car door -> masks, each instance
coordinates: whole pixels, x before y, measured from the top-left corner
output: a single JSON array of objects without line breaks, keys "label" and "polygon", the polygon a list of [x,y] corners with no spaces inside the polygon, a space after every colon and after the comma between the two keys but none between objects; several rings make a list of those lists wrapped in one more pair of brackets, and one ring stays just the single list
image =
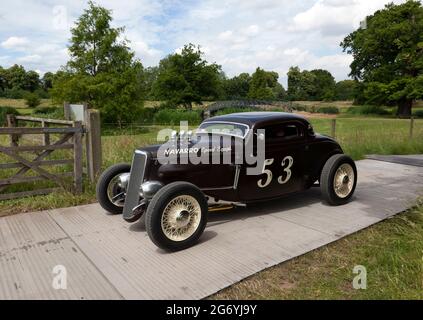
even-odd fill
[{"label": "car door", "polygon": [[305,136],[305,129],[302,123],[294,120],[295,121],[289,121],[264,125],[258,129],[265,129],[265,161],[261,165],[261,174],[257,175],[246,175],[246,170],[242,170],[239,183],[239,189],[240,197],[245,201],[258,200],[276,197],[301,190],[304,185],[306,134]]}]

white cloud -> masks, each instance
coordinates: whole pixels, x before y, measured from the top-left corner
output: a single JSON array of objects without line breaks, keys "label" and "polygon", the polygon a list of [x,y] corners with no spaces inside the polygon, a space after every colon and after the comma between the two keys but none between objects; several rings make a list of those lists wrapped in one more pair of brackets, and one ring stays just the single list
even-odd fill
[{"label": "white cloud", "polygon": [[[297,65],[303,69],[326,68],[339,80],[347,78],[351,57],[342,53],[339,43],[345,35],[357,28],[360,21],[392,0],[306,0],[300,1],[278,0],[204,0],[193,2],[178,0],[97,0],[96,2],[112,10],[114,19],[113,26],[126,26],[125,36],[130,42],[130,46],[145,66],[155,65],[163,57],[182,48],[185,43],[200,44],[208,60],[222,65],[223,70],[230,76],[245,72],[252,72],[259,66],[268,70],[278,71],[283,84],[286,80],[286,73],[290,66]],[[14,0],[0,3],[0,64],[4,66],[20,63],[29,69],[45,71],[55,71],[69,59],[67,45],[71,35],[69,29],[86,6],[86,1],[62,0]]]},{"label": "white cloud", "polygon": [[11,37],[10,37],[1,43],[1,46],[4,48],[8,49],[21,50],[29,43],[28,39],[24,37],[19,37],[13,36]]}]

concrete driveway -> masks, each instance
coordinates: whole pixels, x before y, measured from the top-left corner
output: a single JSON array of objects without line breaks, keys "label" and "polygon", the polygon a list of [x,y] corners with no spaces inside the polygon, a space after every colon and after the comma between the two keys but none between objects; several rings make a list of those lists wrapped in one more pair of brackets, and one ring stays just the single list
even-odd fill
[{"label": "concrete driveway", "polygon": [[[342,207],[331,207],[321,203],[320,189],[314,188],[304,193],[257,206],[210,214],[210,220],[200,243],[194,247],[177,253],[167,253],[155,248],[139,223],[128,224],[119,216],[106,215],[98,204],[31,213],[0,218],[0,299],[197,299],[206,297],[261,270],[303,254],[385,219],[410,207],[419,195],[423,195],[423,167],[375,160],[357,161],[359,181],[353,201]],[[412,161],[423,161],[423,157],[419,156]]]}]

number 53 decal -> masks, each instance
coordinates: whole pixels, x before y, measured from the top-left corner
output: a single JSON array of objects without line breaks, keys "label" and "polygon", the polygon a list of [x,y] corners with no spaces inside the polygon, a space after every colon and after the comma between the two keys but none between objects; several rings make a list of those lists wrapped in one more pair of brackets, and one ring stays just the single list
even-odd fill
[{"label": "number 53 decal", "polygon": [[[286,174],[286,178],[282,177],[285,175],[278,176],[278,182],[279,184],[283,184],[287,183],[290,179],[292,174],[291,169],[292,166],[294,161],[292,157],[291,156],[287,156],[282,160],[281,165],[284,169],[283,170]],[[266,166],[270,166],[274,161],[273,157],[272,159],[267,159],[265,160],[263,165],[262,174],[266,174],[267,176],[264,182],[264,179],[260,179],[257,183],[257,185],[261,188],[263,188],[269,185],[272,180],[273,176],[272,172],[268,169],[266,169]]]}]

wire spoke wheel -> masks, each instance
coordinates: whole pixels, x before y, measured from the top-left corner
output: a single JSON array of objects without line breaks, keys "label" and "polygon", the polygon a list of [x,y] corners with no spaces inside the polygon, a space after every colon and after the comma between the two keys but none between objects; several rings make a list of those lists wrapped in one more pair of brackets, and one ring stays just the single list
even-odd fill
[{"label": "wire spoke wheel", "polygon": [[353,189],[355,178],[354,170],[351,165],[347,163],[343,163],[343,164],[339,166],[335,173],[334,178],[333,184],[336,195],[340,198],[346,198],[350,194]]},{"label": "wire spoke wheel", "polygon": [[123,185],[122,184],[122,180],[128,176],[129,176],[129,173],[124,173],[117,175],[111,179],[107,187],[107,195],[110,202],[114,205],[118,207],[122,207],[124,206],[125,198],[125,190]]},{"label": "wire spoke wheel", "polygon": [[172,199],[167,205],[163,211],[161,222],[162,231],[169,240],[176,241],[184,241],[193,235],[199,227],[201,218],[201,208],[199,202],[193,197],[189,195],[181,195]]}]

